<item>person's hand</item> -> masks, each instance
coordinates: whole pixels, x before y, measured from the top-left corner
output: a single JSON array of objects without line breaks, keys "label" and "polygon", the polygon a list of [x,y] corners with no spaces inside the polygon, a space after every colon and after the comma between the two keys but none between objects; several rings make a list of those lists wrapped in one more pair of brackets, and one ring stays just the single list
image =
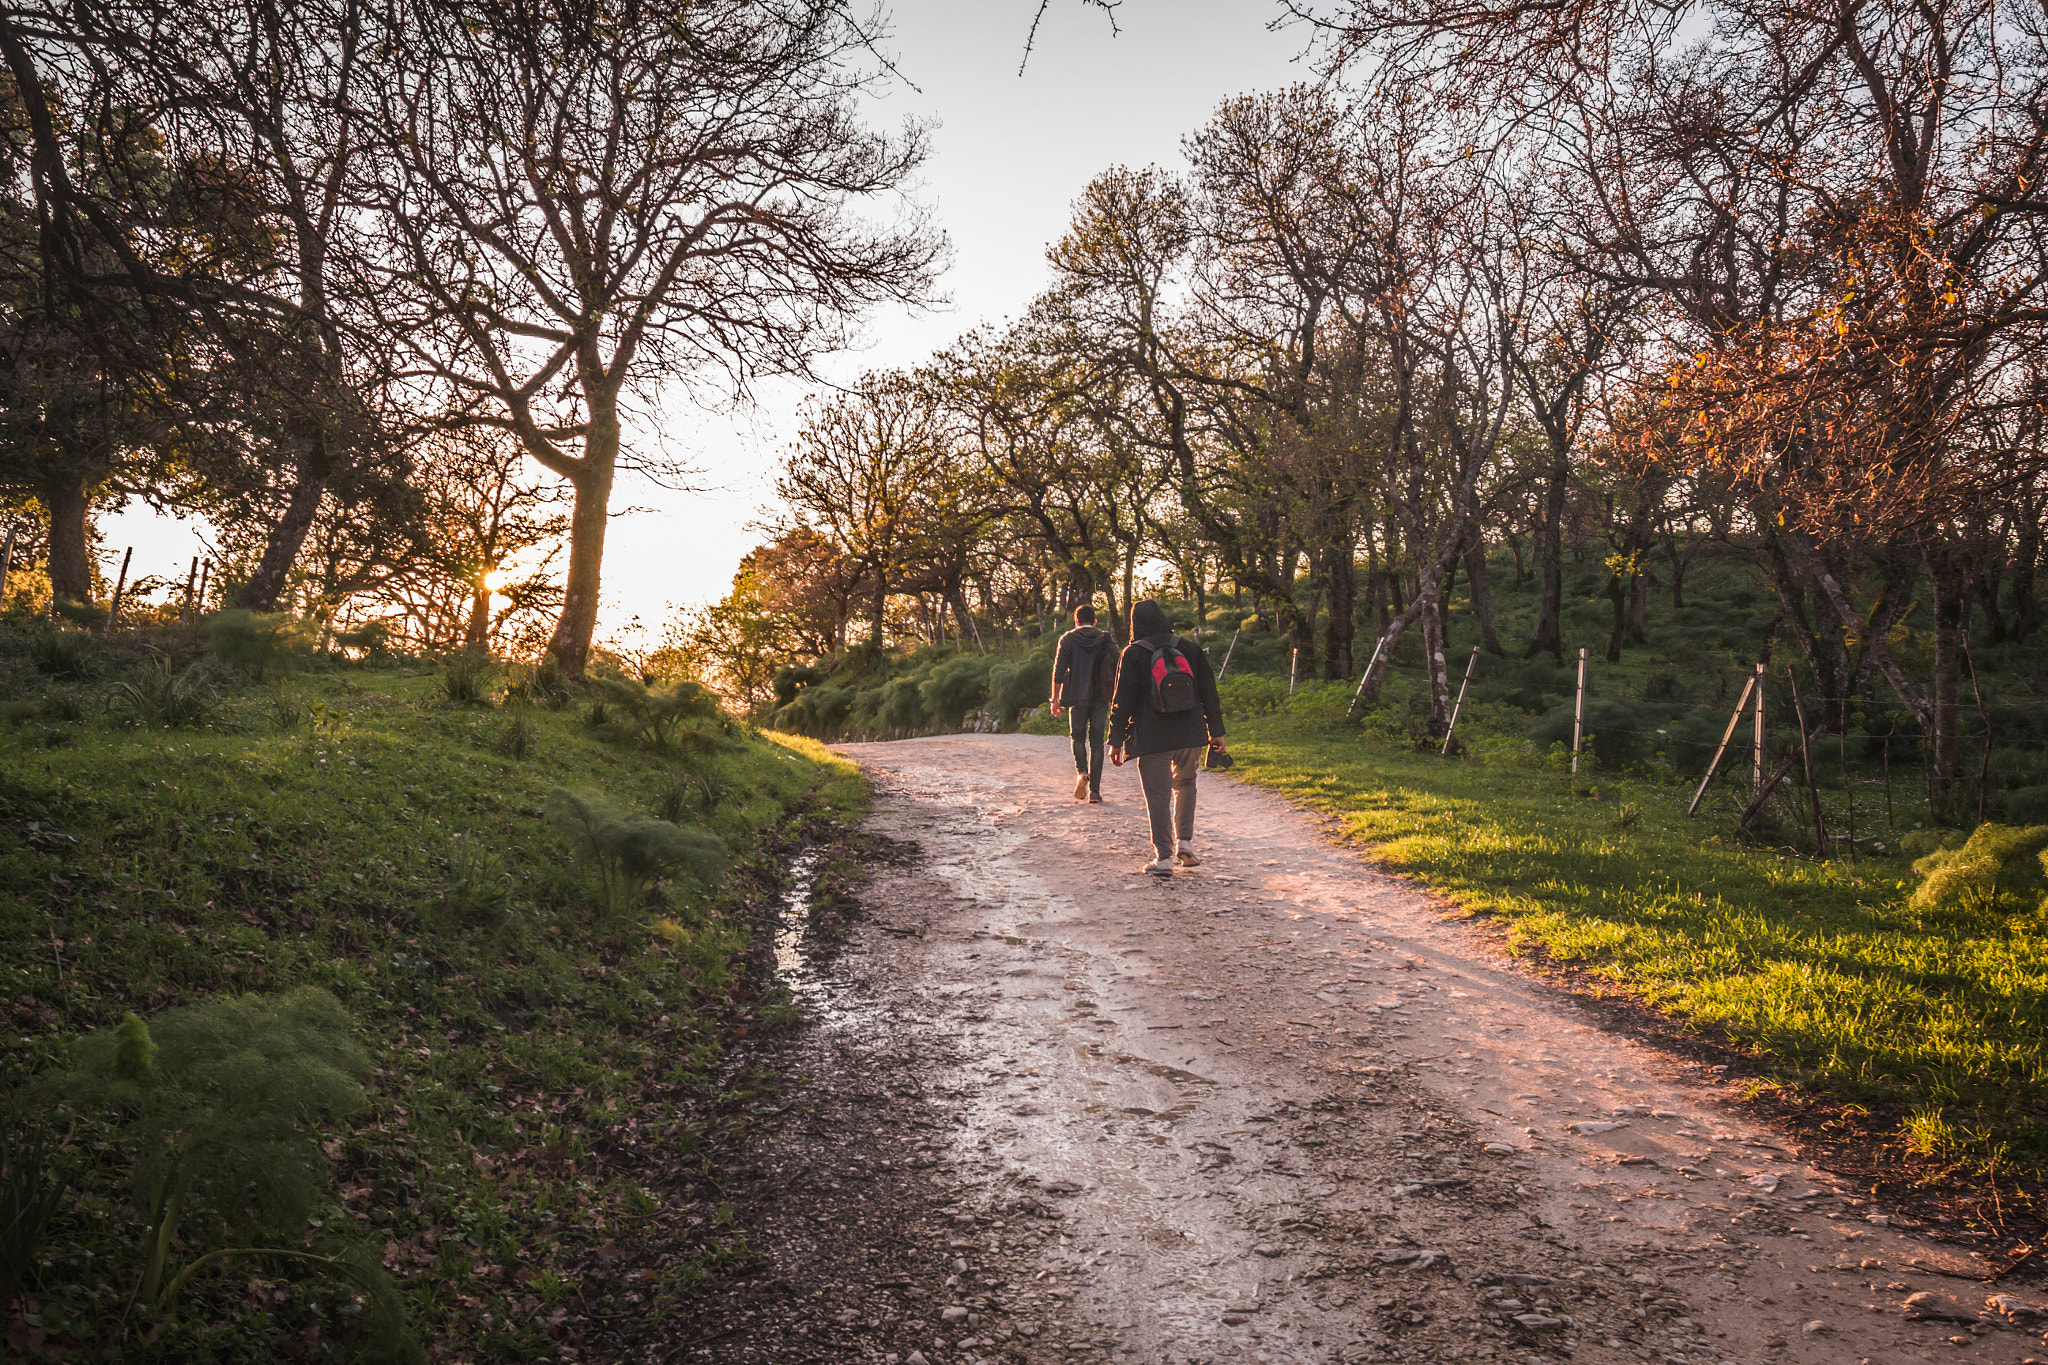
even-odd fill
[{"label": "person's hand", "polygon": [[1227,752],[1227,747],[1223,736],[1216,736],[1211,738],[1209,742],[1212,749],[1218,753],[1223,753]]},{"label": "person's hand", "polygon": [[1052,702],[1050,708],[1050,713],[1053,718],[1058,719],[1062,714],[1063,708],[1058,702]]},{"label": "person's hand", "polygon": [[1124,752],[1121,746],[1111,746],[1108,751],[1109,758],[1113,766],[1121,767],[1125,760]]}]

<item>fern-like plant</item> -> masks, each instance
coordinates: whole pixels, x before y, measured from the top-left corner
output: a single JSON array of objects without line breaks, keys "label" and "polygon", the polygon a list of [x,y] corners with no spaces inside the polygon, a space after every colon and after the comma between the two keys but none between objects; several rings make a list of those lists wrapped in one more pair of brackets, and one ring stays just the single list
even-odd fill
[{"label": "fern-like plant", "polygon": [[450,838],[448,860],[450,882],[443,894],[443,906],[454,923],[494,923],[502,920],[511,895],[512,881],[501,859],[476,834],[459,834]]},{"label": "fern-like plant", "polygon": [[719,711],[715,695],[695,682],[684,680],[662,688],[651,687],[641,681],[613,674],[596,678],[595,685],[608,717],[616,717],[617,725],[657,749],[668,749],[676,731],[691,720],[716,717]]},{"label": "fern-like plant", "polygon": [[[217,999],[163,1012],[150,1024],[133,1014],[77,1041],[72,1069],[44,1083],[62,1103],[116,1117],[133,1160],[133,1192],[147,1235],[139,1295],[167,1306],[199,1268],[235,1255],[285,1258],[321,1266],[352,1280],[374,1300],[390,1295],[390,1283],[338,1252],[321,1256],[298,1248],[331,1179],[330,1166],[316,1139],[317,1123],[353,1115],[366,1104],[359,1082],[371,1069],[345,1009],[325,990],[304,988],[282,995]],[[186,1245],[201,1249],[166,1286],[164,1272],[179,1235]],[[396,1303],[372,1303],[373,1310],[388,1317]]]},{"label": "fern-like plant", "polygon": [[544,808],[550,825],[574,843],[582,860],[597,877],[601,907],[611,917],[636,908],[656,879],[685,870],[708,885],[722,879],[726,853],[723,841],[708,831],[628,810],[599,795],[556,789],[548,797]]},{"label": "fern-like plant", "polygon": [[1911,898],[1911,908],[1920,911],[1958,911],[1974,915],[1988,914],[2008,899],[2032,909],[2048,886],[2040,860],[2048,846],[2048,825],[2019,828],[1985,822],[1958,847],[1936,850],[1915,861],[1913,867],[1924,879]]}]

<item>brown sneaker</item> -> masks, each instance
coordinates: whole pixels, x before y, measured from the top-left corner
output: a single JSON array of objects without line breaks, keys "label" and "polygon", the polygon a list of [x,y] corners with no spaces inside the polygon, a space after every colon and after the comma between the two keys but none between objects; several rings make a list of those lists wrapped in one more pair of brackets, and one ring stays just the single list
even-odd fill
[{"label": "brown sneaker", "polygon": [[1089,803],[1098,804],[1103,803],[1103,799],[1099,791],[1091,789],[1087,798]]},{"label": "brown sneaker", "polygon": [[1088,796],[1088,777],[1083,773],[1077,777],[1073,795],[1073,799],[1077,801],[1085,801]]}]

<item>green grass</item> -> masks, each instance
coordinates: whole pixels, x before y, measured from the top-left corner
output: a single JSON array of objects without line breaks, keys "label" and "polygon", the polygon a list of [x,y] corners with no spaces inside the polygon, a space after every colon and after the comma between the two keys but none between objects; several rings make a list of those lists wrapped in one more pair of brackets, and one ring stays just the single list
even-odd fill
[{"label": "green grass", "polygon": [[1710,799],[1697,820],[1683,815],[1690,788],[1669,779],[1570,774],[1520,741],[1478,736],[1482,760],[1437,757],[1300,708],[1236,721],[1231,732],[1243,777],[1339,819],[1343,837],[1468,908],[1504,920],[1512,947],[1579,964],[1680,1019],[1724,1031],[1777,1075],[1860,1102],[1904,1105],[1897,1140],[1939,1156],[2040,1167],[2047,1153],[2044,985],[2048,985],[2048,919],[2040,913],[1915,913],[1906,902],[1916,878],[1896,848],[1854,864],[1822,863],[1733,834],[1730,798]]},{"label": "green grass", "polygon": [[[58,700],[17,661],[0,660],[18,710],[0,734],[0,909],[0,1085],[11,1092],[65,1062],[69,1038],[120,1019],[223,995],[323,986],[352,1012],[376,1067],[369,1115],[323,1136],[338,1179],[320,1223],[366,1238],[397,1277],[418,1334],[474,1358],[516,1361],[552,1353],[547,1320],[565,1305],[599,1313],[619,1287],[579,1282],[580,1249],[629,1238],[657,1206],[643,1182],[718,1117],[715,1086],[734,1033],[786,1022],[734,959],[747,942],[738,911],[764,898],[778,874],[777,846],[803,822],[846,817],[866,800],[858,772],[809,741],[711,725],[657,753],[587,724],[581,710],[458,704],[432,669],[339,668],[273,686],[227,685],[202,729],[147,730],[101,707],[90,688]],[[294,1273],[285,1262],[236,1260],[196,1278],[170,1323],[126,1307],[141,1263],[140,1218],[126,1197],[124,1165],[105,1122],[63,1119],[61,1163],[77,1177],[25,1288],[14,1346],[60,1345],[74,1358],[252,1361],[317,1358],[348,1334],[348,1288]],[[677,810],[679,777],[692,776],[680,813],[723,836],[731,856],[722,886],[672,879],[628,914],[600,914],[595,883],[540,816],[554,787],[593,790],[637,811]],[[676,1267],[674,1293],[709,1267]]]}]

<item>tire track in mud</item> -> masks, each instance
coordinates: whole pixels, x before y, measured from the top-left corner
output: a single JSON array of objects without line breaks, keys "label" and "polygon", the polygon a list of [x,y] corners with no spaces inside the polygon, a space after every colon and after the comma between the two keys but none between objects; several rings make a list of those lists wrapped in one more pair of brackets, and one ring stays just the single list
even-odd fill
[{"label": "tire track in mud", "polygon": [[[1319,841],[1308,820],[1265,793],[1209,779],[1201,787],[1201,868],[1162,882],[1142,876],[1143,812],[1133,772],[1114,774],[1101,807],[1070,802],[1063,740],[1011,736],[959,736],[847,748],[878,783],[872,830],[922,849],[917,865],[882,867],[862,895],[869,914],[842,961],[883,1001],[891,1025],[934,1040],[925,1097],[947,1115],[952,1263],[975,1266],[933,1288],[924,1361],[1346,1362],[1384,1360],[1663,1362],[1667,1365],[1944,1359],[2019,1362],[2042,1347],[1959,1278],[1973,1269],[1798,1160],[1787,1140],[1744,1121],[1661,1052],[1608,1032],[1566,996],[1521,976],[1412,888]],[[1906,1295],[1933,1293],[1908,1320]]]}]

